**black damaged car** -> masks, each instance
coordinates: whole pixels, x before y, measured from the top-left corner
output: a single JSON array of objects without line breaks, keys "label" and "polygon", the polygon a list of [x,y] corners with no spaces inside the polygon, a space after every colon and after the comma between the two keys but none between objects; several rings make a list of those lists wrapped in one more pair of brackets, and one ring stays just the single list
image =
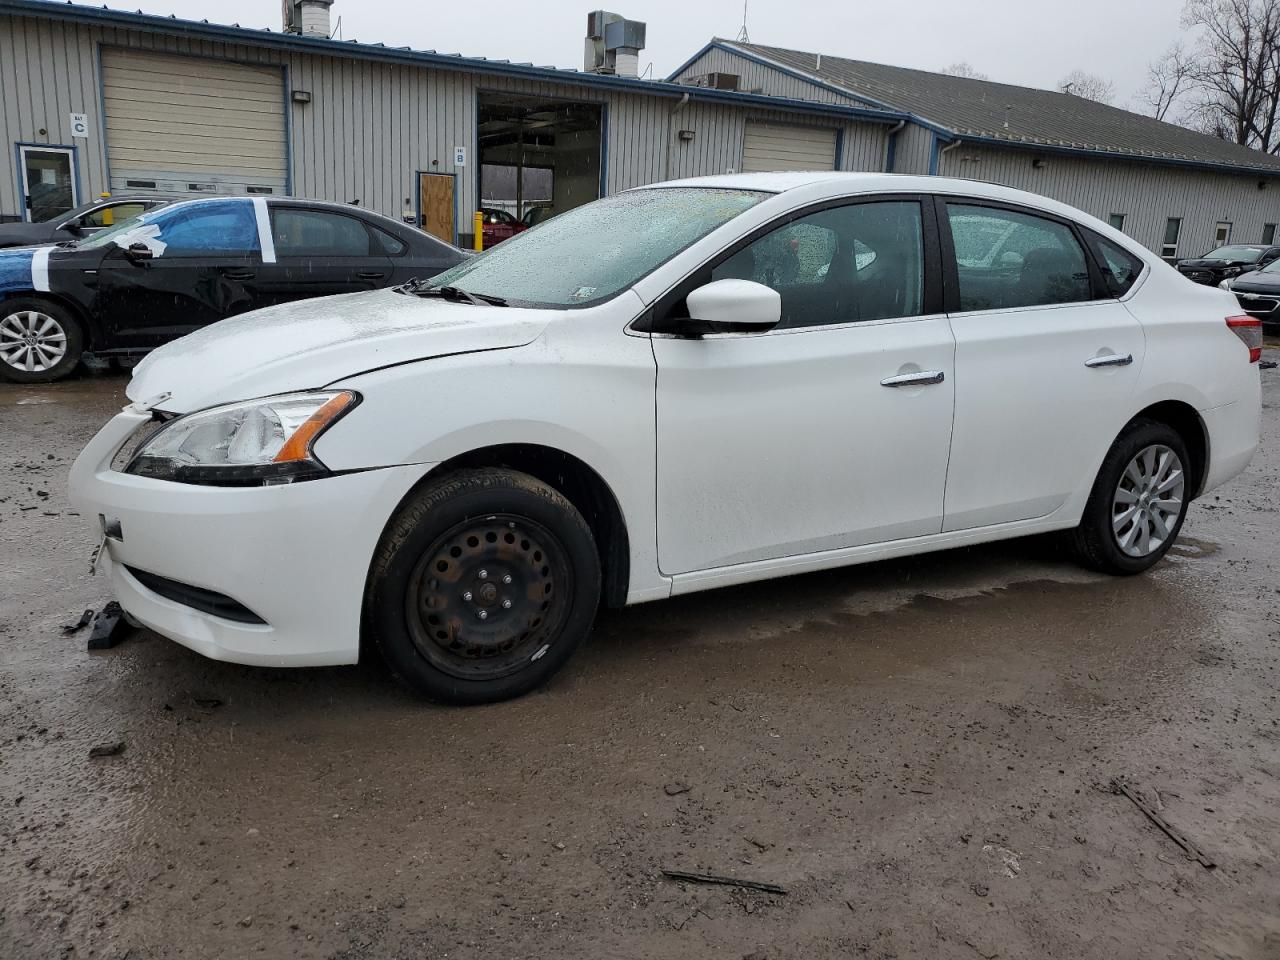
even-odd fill
[{"label": "black damaged car", "polygon": [[1260,319],[1268,332],[1280,332],[1280,265],[1280,260],[1275,260],[1263,268],[1243,274],[1236,278],[1222,282],[1220,286],[1234,293],[1245,312]]},{"label": "black damaged car", "polygon": [[0,249],[0,378],[21,382],[53,381],[69,373],[85,354],[136,356],[224,317],[298,299],[382,288],[437,274],[466,258],[468,254],[407,225],[352,206],[322,202],[258,197],[219,197],[178,202],[148,212],[84,239],[47,246]]},{"label": "black damaged car", "polygon": [[1174,264],[1178,271],[1195,282],[1207,285],[1219,285],[1224,281],[1269,264],[1280,258],[1280,246],[1261,244],[1229,244],[1213,250],[1199,258],[1179,260]]}]

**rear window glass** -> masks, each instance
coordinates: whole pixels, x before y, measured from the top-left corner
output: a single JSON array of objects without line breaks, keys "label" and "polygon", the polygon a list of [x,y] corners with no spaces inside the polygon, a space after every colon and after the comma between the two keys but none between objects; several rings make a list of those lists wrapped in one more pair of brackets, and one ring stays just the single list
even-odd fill
[{"label": "rear window glass", "polygon": [[282,257],[364,257],[370,254],[369,235],[363,223],[353,217],[317,210],[278,208],[272,214],[275,253]]}]

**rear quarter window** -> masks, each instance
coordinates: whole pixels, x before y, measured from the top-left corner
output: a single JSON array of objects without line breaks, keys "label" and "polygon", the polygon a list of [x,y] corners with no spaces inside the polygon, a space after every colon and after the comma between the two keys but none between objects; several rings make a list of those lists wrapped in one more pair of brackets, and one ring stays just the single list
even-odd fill
[{"label": "rear quarter window", "polygon": [[1141,274],[1144,265],[1141,259],[1116,244],[1086,230],[1086,238],[1099,266],[1108,295],[1118,298],[1124,296],[1133,286]]}]

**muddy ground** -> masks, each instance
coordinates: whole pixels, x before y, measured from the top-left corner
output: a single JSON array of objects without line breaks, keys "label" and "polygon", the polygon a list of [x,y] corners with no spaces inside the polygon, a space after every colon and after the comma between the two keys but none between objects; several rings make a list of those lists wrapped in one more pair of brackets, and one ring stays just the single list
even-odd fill
[{"label": "muddy ground", "polygon": [[[123,401],[123,377],[88,378],[40,389],[0,386],[0,958],[695,958],[1280,958],[1280,371],[1265,371],[1264,448],[1246,475],[1193,507],[1180,544],[1150,576],[1115,580],[1080,571],[1045,540],[1020,541],[708,593],[603,616],[593,639],[549,689],[513,703],[465,710],[430,707],[400,690],[378,666],[286,672],[216,664],[147,632],[94,656],[58,627],[105,599],[105,585],[87,574],[92,531],[65,503],[65,476],[76,450]],[[1108,783],[1122,774],[1218,865],[1211,871],[1188,857]],[[662,868],[712,872],[784,885],[786,895],[671,882]],[[93,745],[123,741],[122,754],[90,760]]]}]

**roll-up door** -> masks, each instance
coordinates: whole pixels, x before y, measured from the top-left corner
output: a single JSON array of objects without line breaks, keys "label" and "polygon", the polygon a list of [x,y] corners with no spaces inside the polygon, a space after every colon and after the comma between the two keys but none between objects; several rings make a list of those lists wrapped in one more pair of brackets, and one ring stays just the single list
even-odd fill
[{"label": "roll-up door", "polygon": [[285,194],[287,183],[285,112],[282,69],[126,49],[103,48],[102,68],[107,150],[113,192],[136,192],[149,189],[187,194]]},{"label": "roll-up door", "polygon": [[754,122],[747,122],[745,130],[742,172],[761,172],[787,170],[834,170],[836,163],[836,130]]}]

